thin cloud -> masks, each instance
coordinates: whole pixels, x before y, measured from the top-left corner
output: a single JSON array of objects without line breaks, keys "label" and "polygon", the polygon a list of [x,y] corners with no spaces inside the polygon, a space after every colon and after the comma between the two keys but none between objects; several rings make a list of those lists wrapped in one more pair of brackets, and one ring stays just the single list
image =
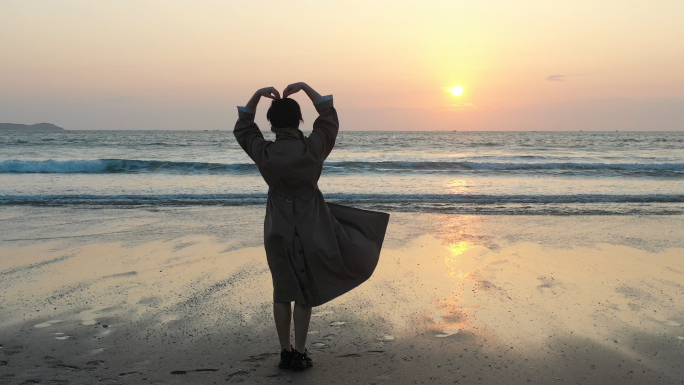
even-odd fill
[{"label": "thin cloud", "polygon": [[545,80],[550,81],[558,82],[562,82],[566,80],[567,78],[571,77],[580,76],[576,74],[574,75],[552,75],[545,78]]},{"label": "thin cloud", "polygon": [[546,78],[547,81],[565,81],[565,80],[567,76],[563,75],[551,75]]}]

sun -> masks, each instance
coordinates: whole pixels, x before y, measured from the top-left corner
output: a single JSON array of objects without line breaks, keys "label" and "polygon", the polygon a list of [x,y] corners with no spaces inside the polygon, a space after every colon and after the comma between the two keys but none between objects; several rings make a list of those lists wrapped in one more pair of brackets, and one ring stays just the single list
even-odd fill
[{"label": "sun", "polygon": [[461,96],[463,92],[463,88],[459,85],[456,85],[451,88],[451,92],[456,96]]}]

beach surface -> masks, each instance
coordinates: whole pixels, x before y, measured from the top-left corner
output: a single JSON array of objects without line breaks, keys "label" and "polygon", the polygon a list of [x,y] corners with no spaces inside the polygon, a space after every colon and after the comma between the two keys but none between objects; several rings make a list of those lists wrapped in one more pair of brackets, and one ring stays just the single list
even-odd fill
[{"label": "beach surface", "polygon": [[308,342],[316,366],[302,373],[277,369],[279,348],[271,313],[272,286],[262,244],[263,207],[212,207],[94,208],[14,206],[0,208],[0,384],[92,384],[96,383],[211,384],[225,383],[432,384],[684,384],[684,216],[489,216],[411,213],[393,213],[377,271],[370,280],[348,294],[314,309]]}]

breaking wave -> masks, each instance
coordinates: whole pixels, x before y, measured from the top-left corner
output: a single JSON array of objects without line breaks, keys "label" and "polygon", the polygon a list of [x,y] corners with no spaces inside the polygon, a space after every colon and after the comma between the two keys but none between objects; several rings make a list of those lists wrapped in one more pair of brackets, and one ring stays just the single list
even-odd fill
[{"label": "breaking wave", "polygon": [[[684,163],[592,163],[558,162],[543,163],[537,162],[506,163],[461,161],[449,162],[432,162],[428,161],[414,162],[386,161],[376,162],[353,161],[349,162],[325,162],[324,171],[332,173],[516,173],[540,173],[565,175],[572,174],[591,174],[624,176],[675,177],[684,176]],[[100,159],[98,160],[51,160],[37,161],[7,160],[0,162],[0,174],[15,173],[35,174],[40,173],[57,173],[70,174],[77,173],[96,174],[119,173],[220,174],[254,174],[258,172],[257,167],[250,163],[236,163],[228,164],[220,163],[117,159]]]}]

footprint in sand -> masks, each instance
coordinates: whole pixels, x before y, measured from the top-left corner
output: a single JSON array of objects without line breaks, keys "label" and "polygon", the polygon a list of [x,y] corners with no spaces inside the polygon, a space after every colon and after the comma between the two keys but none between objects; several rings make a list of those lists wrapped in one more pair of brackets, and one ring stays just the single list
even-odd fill
[{"label": "footprint in sand", "polygon": [[251,362],[255,362],[262,361],[266,360],[272,356],[277,355],[278,355],[278,353],[274,353],[269,352],[265,353],[262,353],[257,355],[253,355],[246,359],[244,359],[244,361]]},{"label": "footprint in sand", "polygon": [[458,333],[459,331],[459,330],[454,328],[452,329],[445,329],[442,333],[434,335],[436,336],[434,337],[441,338],[445,338]]},{"label": "footprint in sand", "polygon": [[[175,375],[186,375],[190,373],[198,373],[202,374],[209,373],[213,373],[219,371],[219,369],[215,369],[203,368],[202,369],[188,370],[176,370],[171,372],[170,374]],[[234,373],[248,374],[245,372],[240,369],[237,370],[239,371]],[[228,375],[230,377],[233,375]]]},{"label": "footprint in sand", "polygon": [[61,320],[51,320],[49,321],[48,321],[34,325],[34,328],[43,328],[48,327],[54,324],[62,322]]},{"label": "footprint in sand", "polygon": [[245,378],[244,377],[248,376],[250,372],[239,369],[238,370],[238,371],[231,373],[228,374],[228,379],[227,377],[226,381],[237,382],[244,382]]},{"label": "footprint in sand", "polygon": [[21,353],[23,346],[11,346],[13,347],[3,348],[4,355],[9,356],[15,355]]},{"label": "footprint in sand", "polygon": [[118,374],[120,375],[118,376],[122,377],[128,377],[141,375],[144,373],[138,372],[126,372]]}]

